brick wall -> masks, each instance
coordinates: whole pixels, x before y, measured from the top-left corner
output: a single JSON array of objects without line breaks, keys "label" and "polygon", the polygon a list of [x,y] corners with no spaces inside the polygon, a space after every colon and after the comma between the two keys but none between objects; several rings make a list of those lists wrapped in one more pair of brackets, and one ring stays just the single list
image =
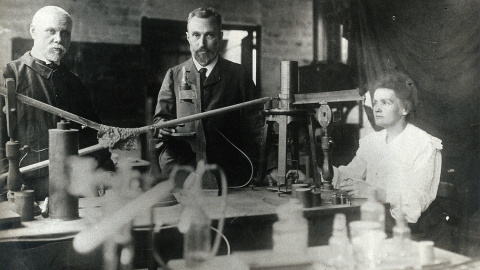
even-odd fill
[{"label": "brick wall", "polygon": [[219,10],[224,18],[224,22],[230,24],[249,24],[262,26],[262,95],[277,95],[280,90],[280,61],[285,60],[298,60],[300,65],[308,63],[313,59],[312,38],[312,0],[210,0],[206,1],[186,0],[169,1],[165,0],[145,0],[141,1],[113,0],[34,1],[26,0],[2,0],[2,8],[0,12],[0,29],[9,29],[9,33],[0,33],[0,48],[2,52],[0,59],[0,66],[4,66],[5,62],[11,58],[8,40],[12,37],[30,38],[28,31],[33,14],[40,8],[47,5],[56,5],[61,7],[71,14],[74,21],[72,41],[132,44],[139,44],[141,39],[141,17],[180,20],[185,20],[190,11],[200,6],[211,6]]}]

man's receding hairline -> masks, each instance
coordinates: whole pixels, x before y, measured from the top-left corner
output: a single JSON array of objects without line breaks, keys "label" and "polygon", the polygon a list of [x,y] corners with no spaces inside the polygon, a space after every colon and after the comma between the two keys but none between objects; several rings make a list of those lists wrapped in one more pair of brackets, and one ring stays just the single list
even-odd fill
[{"label": "man's receding hairline", "polygon": [[72,26],[73,22],[73,21],[69,13],[67,12],[63,9],[59,7],[55,6],[47,6],[38,10],[33,17],[32,20],[31,24],[34,25],[38,25],[41,19],[45,18],[45,16],[49,16],[56,15],[67,19]]},{"label": "man's receding hairline", "polygon": [[[202,18],[197,16],[190,18],[192,19],[196,18],[204,20],[211,20],[215,21],[215,18],[214,17]],[[220,26],[218,26],[218,24],[214,22],[215,27],[216,27],[218,32],[221,32],[222,30]],[[187,32],[189,31],[189,27],[190,23],[191,20],[190,19],[187,23]]]}]

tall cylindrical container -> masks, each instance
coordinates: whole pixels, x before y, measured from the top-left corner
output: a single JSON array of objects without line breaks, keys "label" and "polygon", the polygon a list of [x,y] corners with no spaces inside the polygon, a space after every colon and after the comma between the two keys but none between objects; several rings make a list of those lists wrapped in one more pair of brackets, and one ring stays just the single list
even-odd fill
[{"label": "tall cylindrical container", "polygon": [[72,195],[68,192],[70,183],[70,171],[67,161],[70,156],[78,155],[78,130],[73,129],[69,129],[69,126],[63,122],[57,123],[57,129],[49,129],[49,158],[50,162],[49,167],[49,217],[53,219],[71,220],[79,217],[78,204],[78,197]]},{"label": "tall cylindrical container", "polygon": [[298,61],[281,61],[281,92],[279,96],[280,100],[280,109],[289,110],[294,101],[294,94],[298,94]]}]

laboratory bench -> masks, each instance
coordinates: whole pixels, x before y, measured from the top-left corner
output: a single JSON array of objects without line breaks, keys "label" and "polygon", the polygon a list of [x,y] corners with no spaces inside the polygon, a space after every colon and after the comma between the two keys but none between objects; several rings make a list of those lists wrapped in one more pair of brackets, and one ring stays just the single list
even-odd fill
[{"label": "laboratory bench", "polygon": [[[98,248],[89,254],[79,254],[74,251],[72,244],[74,236],[79,232],[93,226],[103,218],[109,218],[104,216],[103,205],[108,192],[104,197],[79,198],[79,219],[64,221],[36,216],[33,221],[23,222],[20,227],[0,230],[0,261],[4,262],[20,260],[33,265],[41,264],[58,263],[81,269],[102,269],[98,266],[102,259],[102,249]],[[291,194],[279,194],[265,188],[256,187],[250,188],[232,189],[228,191],[227,204],[225,215],[225,224],[223,232],[229,243],[231,251],[238,252],[258,251],[272,249],[272,226],[277,220],[276,208],[280,205],[287,202],[291,199]],[[159,206],[149,209],[139,209],[139,215],[132,223],[132,232],[135,249],[135,266],[141,268],[147,267],[152,263],[151,248],[151,243],[165,261],[181,259],[183,251],[183,237],[175,225],[179,222],[182,209],[181,204],[163,207]],[[360,219],[360,205],[362,201],[352,200],[352,205],[338,205],[326,204],[316,207],[304,209],[304,216],[308,222],[308,247],[327,245],[332,230],[333,218],[336,213],[345,213],[348,222]],[[216,190],[204,191],[204,196],[201,202],[202,207],[213,221],[211,226],[216,227],[222,214],[220,207],[222,200],[218,195]],[[152,218],[161,229],[159,233],[152,234]],[[394,221],[390,216],[386,224],[387,233],[391,231]],[[218,255],[227,255],[226,245],[223,240]],[[181,194],[174,193],[175,197],[180,201]]]},{"label": "laboratory bench", "polygon": [[[330,259],[335,255],[327,244],[322,246],[308,247],[306,252],[295,254],[295,251],[287,253],[277,253],[271,250],[250,251],[234,252],[230,255],[226,255],[216,256],[196,266],[195,269],[200,270],[214,269],[257,270],[275,269],[276,270],[314,270],[318,269],[327,270],[332,270],[336,269],[329,264]],[[466,264],[472,260],[468,257],[438,248],[434,248],[434,260],[432,264],[422,266],[417,258],[411,256],[395,260],[390,257],[384,257],[383,267],[381,263],[376,269],[390,270],[395,269],[446,269],[455,265]],[[191,268],[186,267],[184,259],[172,260],[168,263],[168,268],[172,270],[186,270]],[[471,267],[479,267],[480,262],[461,269],[479,269]],[[401,264],[409,260],[412,260],[410,268],[404,267]],[[418,242],[412,241],[411,246],[412,250],[418,249]],[[387,243],[393,240],[387,238]]]}]

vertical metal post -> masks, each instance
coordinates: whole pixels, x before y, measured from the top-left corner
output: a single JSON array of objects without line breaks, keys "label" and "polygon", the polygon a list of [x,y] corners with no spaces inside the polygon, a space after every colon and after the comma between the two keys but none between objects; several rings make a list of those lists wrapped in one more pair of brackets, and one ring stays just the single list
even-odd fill
[{"label": "vertical metal post", "polygon": [[7,178],[7,188],[11,191],[16,191],[20,190],[22,183],[22,177],[19,169],[20,149],[20,145],[18,141],[17,111],[17,103],[15,85],[15,81],[9,77],[5,82],[7,90],[6,108],[7,128],[8,135],[10,139],[6,144],[6,156],[9,162],[9,170]]},{"label": "vertical metal post", "polygon": [[294,94],[298,94],[298,61],[281,61],[281,92],[279,96],[280,100],[280,109],[287,110],[291,109],[292,105],[294,101]]}]

